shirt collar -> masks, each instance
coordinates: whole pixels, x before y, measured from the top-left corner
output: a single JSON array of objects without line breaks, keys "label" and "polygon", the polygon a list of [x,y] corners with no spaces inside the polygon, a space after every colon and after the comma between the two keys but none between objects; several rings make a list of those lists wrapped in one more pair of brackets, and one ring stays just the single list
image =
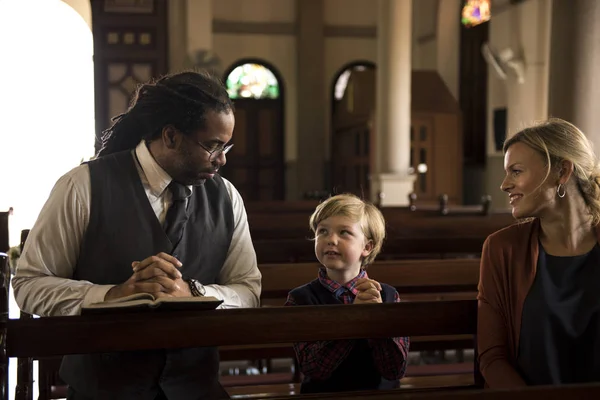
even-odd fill
[{"label": "shirt collar", "polygon": [[[158,164],[150,152],[144,140],[142,140],[137,146],[135,150],[137,158],[147,180],[149,188],[153,195],[157,197],[161,196],[172,180],[171,176]],[[187,186],[190,194],[192,191],[192,186]]]},{"label": "shirt collar", "polygon": [[320,268],[318,274],[319,282],[331,292],[335,294],[339,293],[345,289],[351,292],[355,296],[357,295],[356,284],[357,280],[361,278],[368,278],[367,271],[361,269],[358,275],[344,285],[342,285],[335,281],[331,280],[328,276],[325,268]]}]

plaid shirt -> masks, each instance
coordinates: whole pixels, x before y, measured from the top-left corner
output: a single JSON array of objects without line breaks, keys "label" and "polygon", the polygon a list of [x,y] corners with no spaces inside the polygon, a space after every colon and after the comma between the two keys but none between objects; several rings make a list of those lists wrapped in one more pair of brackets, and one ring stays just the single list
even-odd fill
[{"label": "plaid shirt", "polygon": [[[306,342],[294,343],[294,348],[302,374],[314,379],[323,380],[329,378],[335,369],[344,361],[358,341],[354,340],[345,340]],[[409,344],[409,337],[394,337],[396,338],[367,339],[368,344],[371,349],[376,368],[385,379],[394,380],[402,378],[406,369]],[[358,278],[368,278],[366,271],[362,270],[359,274],[344,286],[328,278],[325,268],[320,268],[318,276],[319,282],[332,293],[334,297],[340,300],[345,304],[352,304],[358,292],[355,288]],[[285,306],[299,305],[289,294]],[[400,302],[399,295],[396,291],[394,302]]]}]

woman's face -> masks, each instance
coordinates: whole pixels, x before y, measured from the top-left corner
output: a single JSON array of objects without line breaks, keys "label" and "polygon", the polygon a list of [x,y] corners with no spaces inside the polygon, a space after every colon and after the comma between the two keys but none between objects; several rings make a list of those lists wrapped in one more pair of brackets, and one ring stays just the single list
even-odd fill
[{"label": "woman's face", "polygon": [[504,164],[506,176],[501,185],[501,190],[508,193],[512,210],[512,214],[515,218],[540,217],[556,205],[556,184],[552,179],[552,173],[545,179],[548,169],[546,161],[539,153],[524,143],[518,142],[509,147],[505,155]]}]

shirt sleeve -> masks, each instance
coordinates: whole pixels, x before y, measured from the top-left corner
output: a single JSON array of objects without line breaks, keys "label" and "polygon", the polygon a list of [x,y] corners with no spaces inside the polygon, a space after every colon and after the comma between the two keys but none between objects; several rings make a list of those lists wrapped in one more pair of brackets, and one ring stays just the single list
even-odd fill
[{"label": "shirt sleeve", "polygon": [[[337,340],[333,341],[297,342],[293,346],[301,372],[306,376],[316,380],[324,380],[330,377],[332,374],[347,357],[355,346],[356,340]],[[293,297],[289,294],[284,306],[293,306],[298,305]]]},{"label": "shirt sleeve", "polygon": [[89,170],[87,165],[82,165],[63,176],[57,181],[28,236],[12,282],[16,301],[20,309],[35,315],[46,316],[76,315],[80,313],[81,306],[103,301],[105,295],[113,285],[95,285],[87,281],[78,281],[72,279],[84,233],[89,221],[89,205],[90,193]]},{"label": "shirt sleeve", "polygon": [[245,308],[258,307],[261,290],[261,274],[259,270],[249,228],[246,211],[241,196],[237,190],[231,183],[224,179],[231,198],[234,216],[234,231],[226,259],[217,279],[217,284],[205,285],[206,296],[213,296],[224,301],[220,308]]},{"label": "shirt sleeve", "polygon": [[480,279],[478,287],[478,324],[477,333],[479,363],[481,372],[489,388],[506,388],[525,387],[525,383],[509,361],[508,331],[505,322],[505,316],[500,305],[499,293],[500,289],[498,271],[491,253],[490,237],[483,244],[480,268]]},{"label": "shirt sleeve", "polygon": [[[393,338],[368,339],[368,343],[371,348],[376,367],[379,372],[385,379],[392,380],[401,379],[404,375],[406,370],[410,340],[409,337],[395,337]],[[400,302],[399,292],[395,292],[394,302]]]}]

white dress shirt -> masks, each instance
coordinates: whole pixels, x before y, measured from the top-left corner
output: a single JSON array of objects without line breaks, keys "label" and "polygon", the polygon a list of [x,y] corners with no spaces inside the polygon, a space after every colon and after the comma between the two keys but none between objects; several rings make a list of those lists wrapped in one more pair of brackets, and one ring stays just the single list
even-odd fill
[{"label": "white dress shirt", "polygon": [[[90,218],[91,184],[88,164],[82,164],[62,176],[55,185],[28,237],[12,281],[16,302],[22,310],[35,315],[45,316],[78,315],[82,306],[103,301],[106,294],[114,285],[97,285],[87,281],[72,280],[84,236]],[[217,278],[217,284],[205,285],[207,296],[214,296],[224,301],[220,308],[258,307],[261,287],[261,277],[249,230],[245,208],[240,194],[230,182],[223,179],[232,201],[234,220],[234,231],[226,259]],[[171,202],[171,193],[166,189],[172,179],[156,162],[143,141],[135,149],[139,161],[138,170],[148,199],[157,217],[162,225]]]}]

